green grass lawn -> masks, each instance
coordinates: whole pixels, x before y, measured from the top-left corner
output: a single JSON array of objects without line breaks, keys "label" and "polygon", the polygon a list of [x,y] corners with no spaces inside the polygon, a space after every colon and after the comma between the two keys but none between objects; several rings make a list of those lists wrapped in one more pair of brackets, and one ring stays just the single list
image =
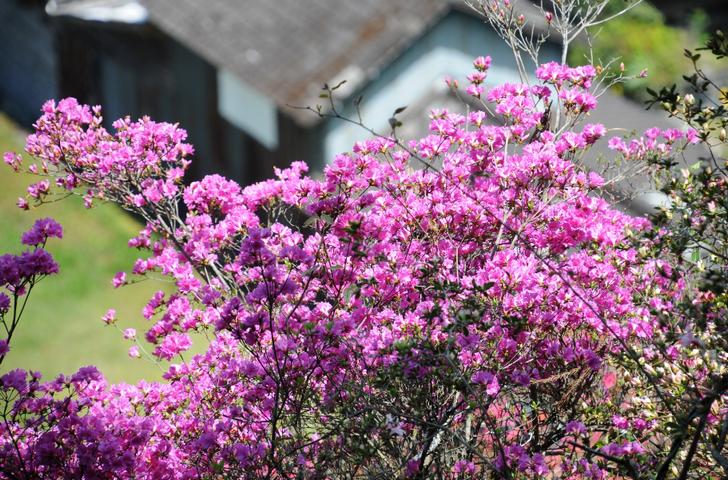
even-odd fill
[{"label": "green grass lawn", "polygon": [[[50,216],[60,222],[64,229],[64,239],[50,239],[47,248],[60,264],[60,274],[43,280],[32,293],[28,307],[12,341],[10,352],[0,367],[0,373],[16,368],[38,370],[46,377],[73,372],[83,365],[97,365],[110,381],[135,381],[142,378],[159,379],[161,371],[157,366],[143,359],[130,359],[126,352],[131,344],[112,326],[105,326],[100,318],[109,307],[117,309],[120,328],[135,327],[141,337],[150,325],[141,315],[141,309],[154,291],[165,288],[161,282],[147,281],[118,289],[112,288],[111,279],[118,270],[130,270],[139,252],[126,247],[127,240],[138,232],[141,224],[114,205],[100,205],[90,210],[84,208],[80,199],[75,197],[25,212],[16,207],[15,203],[33,177],[16,174],[2,162],[0,169],[0,252],[21,252],[20,235],[38,218]],[[9,150],[22,152],[25,134],[0,112],[0,154]]]}]

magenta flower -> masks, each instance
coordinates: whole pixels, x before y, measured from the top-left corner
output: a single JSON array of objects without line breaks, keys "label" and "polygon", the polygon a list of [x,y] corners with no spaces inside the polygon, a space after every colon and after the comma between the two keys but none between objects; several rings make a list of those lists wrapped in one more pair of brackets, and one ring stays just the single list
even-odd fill
[{"label": "magenta flower", "polygon": [[116,320],[116,310],[114,309],[108,309],[107,311],[102,318],[103,322],[108,325],[109,324],[113,324]]},{"label": "magenta flower", "polygon": [[115,274],[112,280],[112,284],[114,288],[117,288],[125,284],[126,280],[126,273],[122,271]]},{"label": "magenta flower", "polygon": [[183,333],[171,333],[165,337],[161,344],[154,350],[154,354],[161,359],[169,360],[191,348],[192,343],[188,335]]}]

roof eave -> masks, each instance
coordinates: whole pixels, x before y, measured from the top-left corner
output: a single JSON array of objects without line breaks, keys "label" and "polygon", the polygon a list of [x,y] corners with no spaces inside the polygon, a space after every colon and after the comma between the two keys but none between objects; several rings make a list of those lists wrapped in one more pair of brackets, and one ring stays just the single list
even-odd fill
[{"label": "roof eave", "polygon": [[48,0],[44,11],[51,17],[62,19],[71,19],[77,21],[104,24],[133,25],[145,25],[149,20],[149,15],[147,9],[135,0],[119,1],[96,1],[92,2],[86,1],[68,2],[60,3],[56,0]]}]

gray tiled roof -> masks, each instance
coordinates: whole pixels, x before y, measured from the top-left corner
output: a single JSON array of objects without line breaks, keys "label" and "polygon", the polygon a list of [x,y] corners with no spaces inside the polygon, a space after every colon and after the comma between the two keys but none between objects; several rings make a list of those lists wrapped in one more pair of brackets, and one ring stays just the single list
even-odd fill
[{"label": "gray tiled roof", "polygon": [[[291,105],[312,106],[320,102],[318,95],[325,82],[332,85],[346,79],[349,93],[375,76],[453,8],[477,15],[463,0],[48,0],[47,11],[53,16],[69,16],[83,20],[124,22],[130,12],[135,14],[133,23],[140,22],[139,9],[144,10],[143,18],[215,66],[227,70],[274,101],[300,124],[314,124],[318,118],[310,112],[286,107]],[[537,9],[527,0],[513,0],[518,10],[526,15],[527,23],[542,32],[546,24]]]},{"label": "gray tiled roof", "polygon": [[[359,72],[365,77],[372,76],[447,10],[449,1],[443,0],[359,0],[353,1],[313,0],[142,0],[156,26],[216,66],[227,69],[280,105],[305,105],[314,103],[323,84],[333,80],[346,70]],[[285,110],[303,124],[316,118],[311,112]]]},{"label": "gray tiled roof", "polygon": [[319,102],[318,95],[324,83],[332,84],[342,79],[355,83],[364,82],[372,78],[453,7],[472,12],[463,1],[443,0],[141,0],[153,24],[216,66],[228,70],[259,91],[272,99],[300,124],[313,124],[318,118],[309,112],[287,108],[286,105],[312,106]]}]

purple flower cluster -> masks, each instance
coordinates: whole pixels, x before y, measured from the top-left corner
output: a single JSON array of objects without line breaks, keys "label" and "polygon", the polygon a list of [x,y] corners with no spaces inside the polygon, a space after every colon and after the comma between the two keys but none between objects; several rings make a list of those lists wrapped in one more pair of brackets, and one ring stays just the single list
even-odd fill
[{"label": "purple flower cluster", "polygon": [[42,248],[37,248],[33,250],[24,252],[20,255],[6,254],[0,256],[0,286],[6,286],[14,288],[18,288],[34,277],[48,275],[57,273],[59,269],[58,265],[50,254]]},{"label": "purple flower cluster", "polygon": [[53,236],[61,238],[62,234],[62,227],[53,220],[48,218],[37,221],[33,227],[22,235],[22,240],[24,244],[36,247],[19,255],[9,254],[0,255],[0,322],[4,330],[4,338],[0,336],[0,365],[10,350],[10,341],[21,319],[30,292],[36,283],[46,276],[57,273],[59,269],[58,265],[50,254],[38,245],[45,245],[47,238]]},{"label": "purple flower cluster", "polygon": [[49,237],[63,238],[63,233],[61,225],[51,218],[38,219],[31,229],[23,234],[21,240],[24,245],[34,246],[44,244]]}]

